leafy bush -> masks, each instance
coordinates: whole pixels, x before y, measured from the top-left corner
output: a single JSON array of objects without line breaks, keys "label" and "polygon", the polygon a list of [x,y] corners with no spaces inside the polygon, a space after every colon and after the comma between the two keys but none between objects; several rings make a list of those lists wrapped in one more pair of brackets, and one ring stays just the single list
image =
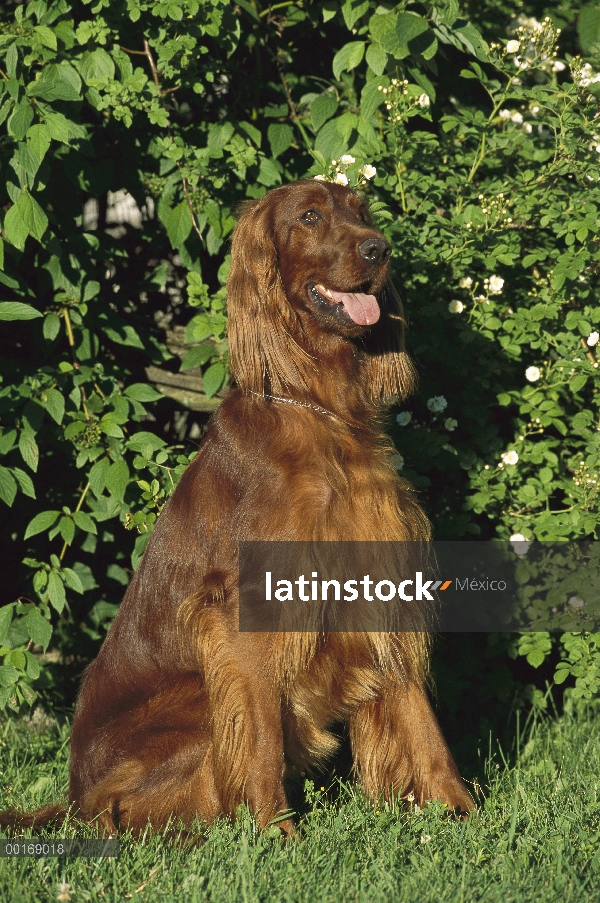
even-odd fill
[{"label": "leafy bush", "polygon": [[[0,609],[0,705],[16,709],[54,679],[44,652],[51,642],[77,670],[96,652],[163,504],[193,453],[193,443],[228,383],[224,281],[228,270],[227,245],[238,201],[262,196],[270,187],[309,175],[367,183],[374,213],[393,246],[396,278],[409,318],[409,341],[420,372],[420,392],[397,409],[393,429],[405,473],[420,490],[439,539],[527,537],[551,541],[595,538],[600,515],[597,348],[600,318],[597,304],[600,154],[600,7],[569,4],[545,12],[541,4],[433,2],[380,5],[373,0],[265,5],[223,0],[34,0],[26,6],[6,3],[0,15],[1,218],[0,265],[3,372],[0,393],[0,497],[11,513],[2,519],[6,605]],[[555,640],[547,634],[525,635],[508,646],[536,666],[558,651],[557,680],[574,679],[576,694],[590,696],[599,688],[599,635],[579,631]],[[585,626],[585,612],[576,611],[566,586],[541,602],[568,612],[572,631]],[[588,581],[594,587],[596,559],[589,559]]]}]

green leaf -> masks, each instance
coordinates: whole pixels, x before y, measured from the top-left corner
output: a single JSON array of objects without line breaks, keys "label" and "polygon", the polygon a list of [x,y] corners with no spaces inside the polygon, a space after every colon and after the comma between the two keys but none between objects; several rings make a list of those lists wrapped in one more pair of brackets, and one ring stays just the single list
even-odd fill
[{"label": "green leaf", "polygon": [[369,8],[369,4],[368,0],[346,0],[342,7],[342,12],[345,23],[348,30],[352,30],[359,18],[367,12]]},{"label": "green leaf", "polygon": [[64,542],[71,546],[73,541],[75,532],[75,526],[73,520],[69,517],[66,516],[61,518],[58,524],[58,530]]},{"label": "green leaf", "polygon": [[60,317],[55,313],[51,312],[45,316],[43,326],[43,332],[44,338],[51,341],[55,339],[59,332],[60,328]]},{"label": "green leaf", "polygon": [[145,446],[149,446],[152,452],[165,447],[166,442],[155,434],[148,431],[140,431],[132,436],[127,443],[127,447],[134,451],[141,452]]},{"label": "green leaf", "polygon": [[256,10],[250,1],[251,0],[238,0],[238,6],[246,12],[255,20],[259,23],[261,21],[259,16]]},{"label": "green leaf", "polygon": [[140,402],[150,402],[158,400],[164,397],[151,386],[151,385],[143,383],[135,383],[125,388],[124,393],[126,396]]},{"label": "green leaf", "polygon": [[526,656],[526,660],[529,664],[535,668],[539,667],[544,661],[546,657],[545,653],[539,649],[534,649]]},{"label": "green leaf", "polygon": [[115,438],[123,438],[123,432],[120,426],[112,420],[103,417],[98,425],[100,430],[106,435]]},{"label": "green leaf", "polygon": [[369,45],[366,52],[366,61],[369,67],[377,76],[381,76],[385,70],[388,56],[386,52],[381,46],[380,44],[374,42]]},{"label": "green leaf", "polygon": [[192,227],[192,220],[189,206],[186,200],[181,201],[174,209],[171,209],[162,197],[159,202],[157,210],[159,218],[166,228],[168,237],[173,249],[178,250],[185,242],[191,233]]},{"label": "green leaf", "polygon": [[570,381],[569,386],[570,390],[574,393],[578,392],[584,387],[586,383],[588,378],[586,374],[580,374]]},{"label": "green leaf", "polygon": [[34,198],[24,190],[18,197],[16,202],[7,213],[5,219],[5,228],[6,236],[19,250],[23,250],[26,238],[31,235],[40,242],[48,225],[47,216]]},{"label": "green leaf", "polygon": [[383,14],[376,13],[371,18],[369,22],[369,30],[373,41],[379,44],[383,50],[389,53],[393,53],[396,49],[398,45],[398,40],[396,28],[398,17],[395,13],[389,13]]},{"label": "green leaf", "polygon": [[14,602],[0,607],[0,644],[2,644],[8,633],[12,620],[14,606]]},{"label": "green leaf", "polygon": [[569,665],[565,663],[559,663],[554,676],[554,680],[555,684],[559,685],[565,682],[570,675],[571,674],[571,670]]},{"label": "green leaf", "polygon": [[36,680],[39,676],[41,672],[40,666],[37,660],[33,654],[26,649],[25,654],[27,662],[26,671],[27,677],[32,680]]},{"label": "green leaf", "polygon": [[39,97],[48,102],[59,100],[64,101],[77,101],[81,99],[81,79],[73,67],[68,62],[64,61],[59,64],[52,63],[45,66],[35,81],[27,85],[27,92],[30,96]]},{"label": "green leaf", "polygon": [[[32,185],[36,174],[40,166],[40,162],[28,145],[20,141],[16,151],[10,162],[19,179],[21,186],[25,188]],[[26,175],[30,179],[25,179]]]},{"label": "green leaf", "polygon": [[80,511],[75,511],[72,516],[75,525],[86,532],[96,535],[97,531],[96,524],[88,514]]},{"label": "green leaf", "polygon": [[50,571],[46,592],[51,604],[60,615],[66,603],[66,595],[64,585],[59,575],[56,571]]},{"label": "green leaf", "polygon": [[21,212],[15,203],[6,214],[4,222],[4,229],[7,240],[19,250],[23,251],[29,231],[24,221]]},{"label": "green leaf", "polygon": [[106,478],[111,462],[107,457],[103,457],[93,465],[89,473],[88,479],[93,493],[98,497],[102,494],[106,484]]},{"label": "green leaf", "polygon": [[0,465],[0,499],[5,502],[5,504],[11,507],[16,496],[17,490],[17,484],[11,472],[6,468]]},{"label": "green leaf", "polygon": [[48,220],[46,215],[35,199],[27,192],[23,192],[19,197],[16,205],[30,234],[40,242],[48,225]]},{"label": "green leaf", "polygon": [[30,305],[20,302],[0,302],[0,321],[29,320],[43,316],[43,314]]},{"label": "green leaf", "polygon": [[39,460],[39,448],[32,432],[27,429],[23,429],[20,434],[19,439],[19,449],[24,462],[36,473]]},{"label": "green leaf", "polygon": [[363,58],[365,50],[365,41],[355,41],[347,44],[338,51],[334,57],[332,67],[335,78],[338,79],[343,71],[348,71],[353,69],[360,64]]},{"label": "green leaf", "polygon": [[34,115],[32,107],[28,101],[23,100],[10,117],[7,124],[8,131],[13,137],[19,140],[24,138],[33,120]]},{"label": "green leaf", "polygon": [[396,23],[396,35],[397,41],[396,46],[392,52],[397,59],[402,59],[408,56],[411,51],[409,44],[421,35],[430,30],[426,20],[420,16],[414,13],[405,12],[398,15]]},{"label": "green leaf", "polygon": [[36,498],[34,485],[31,479],[27,473],[18,467],[14,467],[12,470],[12,474],[16,479],[23,494],[31,498]]},{"label": "green leaf", "polygon": [[310,109],[310,113],[312,125],[315,132],[319,130],[323,124],[335,114],[338,108],[338,102],[334,93],[327,93],[318,96],[313,100]]},{"label": "green leaf", "polygon": [[185,371],[197,367],[203,366],[215,353],[216,350],[213,344],[207,343],[189,349],[181,363],[180,370]]},{"label": "green leaf", "polygon": [[203,380],[205,392],[208,398],[210,398],[221,389],[225,381],[227,374],[226,368],[220,363],[216,363],[209,366],[203,375]]},{"label": "green leaf", "polygon": [[43,45],[53,50],[57,51],[57,39],[55,34],[51,28],[41,25],[34,26],[33,32]]},{"label": "green leaf", "polygon": [[257,180],[260,184],[270,187],[281,181],[281,173],[276,163],[268,158],[262,158],[260,164]]},{"label": "green leaf", "polygon": [[62,113],[54,112],[45,112],[44,121],[49,134],[51,138],[67,145],[73,139],[85,137],[86,133],[85,128],[73,122],[65,117]]},{"label": "green leaf", "polygon": [[9,687],[16,683],[20,676],[20,675],[16,668],[12,665],[2,665],[0,668],[0,687]]},{"label": "green leaf", "polygon": [[51,138],[48,130],[46,126],[42,124],[37,124],[30,127],[27,132],[27,142],[28,146],[39,162],[41,164],[51,144]]},{"label": "green leaf", "polygon": [[107,337],[118,344],[130,347],[134,347],[143,350],[144,345],[139,335],[132,325],[124,323],[119,329],[108,326],[104,326],[104,332]]},{"label": "green leaf", "polygon": [[49,510],[40,513],[31,520],[26,529],[24,537],[25,540],[37,534],[48,530],[53,526],[60,515],[60,511]]},{"label": "green leaf", "polygon": [[245,121],[240,121],[238,124],[241,129],[246,132],[246,133],[257,147],[260,148],[262,143],[262,136],[260,130],[251,124]]},{"label": "green leaf", "polygon": [[84,594],[84,588],[78,574],[72,569],[67,567],[63,567],[61,573],[63,579],[66,585],[71,589],[80,594]]},{"label": "green leaf", "polygon": [[98,48],[93,51],[84,53],[80,66],[80,72],[83,79],[88,85],[95,87],[104,87],[108,82],[113,80],[115,76],[115,65],[112,59],[106,51],[102,48]]},{"label": "green leaf", "polygon": [[577,21],[577,32],[579,40],[583,53],[587,56],[599,50],[594,46],[600,43],[600,5],[596,2],[584,6],[580,9]]},{"label": "green leaf", "polygon": [[293,130],[290,125],[278,123],[269,125],[267,134],[273,157],[275,159],[287,150],[292,143],[294,135]]},{"label": "green leaf", "polygon": [[60,391],[51,388],[45,391],[40,398],[39,402],[50,415],[55,422],[60,425],[63,419],[65,410],[65,400]]},{"label": "green leaf", "polygon": [[120,501],[123,501],[125,492],[130,476],[128,465],[124,460],[115,462],[111,465],[106,476],[105,483],[107,489],[109,493]]},{"label": "green leaf", "polygon": [[472,55],[484,61],[488,59],[488,46],[481,34],[473,23],[464,21],[459,27],[454,26],[454,32],[458,37],[460,41]]}]

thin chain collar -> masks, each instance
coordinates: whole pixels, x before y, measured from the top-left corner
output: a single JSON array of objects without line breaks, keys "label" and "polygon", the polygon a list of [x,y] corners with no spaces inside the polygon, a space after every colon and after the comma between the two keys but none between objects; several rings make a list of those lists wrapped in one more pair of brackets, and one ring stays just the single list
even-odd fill
[{"label": "thin chain collar", "polygon": [[336,414],[326,409],[308,402],[304,402],[294,399],[266,394],[262,394],[249,389],[251,394],[263,399],[268,399],[273,401],[311,409],[319,413],[330,417],[338,421],[346,424],[346,421],[344,420]]}]

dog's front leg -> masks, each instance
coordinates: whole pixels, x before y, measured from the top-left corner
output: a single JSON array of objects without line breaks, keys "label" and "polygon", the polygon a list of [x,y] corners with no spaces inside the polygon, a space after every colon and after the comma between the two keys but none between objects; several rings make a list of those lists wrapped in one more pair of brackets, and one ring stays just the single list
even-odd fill
[{"label": "dog's front leg", "polygon": [[376,700],[363,704],[350,719],[350,731],[355,767],[367,796],[375,800],[382,794],[387,798],[399,794],[414,801],[421,806],[428,800],[439,799],[456,812],[465,813],[473,809],[473,802],[459,774],[424,689],[411,681],[405,683],[395,682],[388,684]]},{"label": "dog's front leg", "polygon": [[213,610],[203,620],[203,654],[204,674],[209,703],[209,719],[212,736],[211,752],[215,787],[220,800],[222,811],[233,816],[241,803],[247,802],[261,829],[274,822],[287,835],[295,830],[291,817],[278,820],[289,808],[283,784],[285,767],[280,694],[273,670],[272,634],[240,633],[231,629],[219,612]]}]

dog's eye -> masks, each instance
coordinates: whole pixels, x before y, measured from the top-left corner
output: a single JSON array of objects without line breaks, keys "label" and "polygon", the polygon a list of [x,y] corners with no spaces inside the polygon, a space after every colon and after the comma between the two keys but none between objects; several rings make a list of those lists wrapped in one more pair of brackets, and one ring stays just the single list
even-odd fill
[{"label": "dog's eye", "polygon": [[316,223],[322,218],[319,212],[313,209],[311,209],[302,214],[303,215],[299,218],[304,222],[311,225]]}]

